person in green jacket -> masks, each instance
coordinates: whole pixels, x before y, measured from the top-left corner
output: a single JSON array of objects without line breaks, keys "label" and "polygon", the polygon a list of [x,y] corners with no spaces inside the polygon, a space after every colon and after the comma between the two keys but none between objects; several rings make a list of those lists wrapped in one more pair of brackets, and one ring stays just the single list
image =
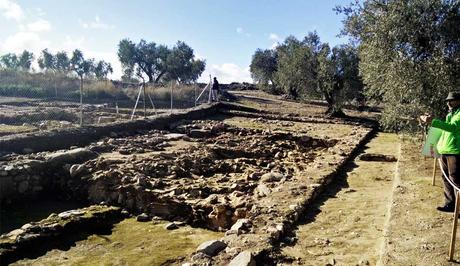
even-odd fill
[{"label": "person in green jacket", "polygon": [[[446,100],[447,104],[449,108],[449,112],[446,117],[445,121],[438,119],[433,119],[433,117],[429,115],[425,115],[420,117],[422,121],[434,127],[442,130],[441,136],[436,147],[438,152],[441,156],[441,166],[443,171],[456,186],[460,188],[460,92],[450,92]],[[437,207],[438,211],[449,212],[453,212],[455,207],[455,190],[451,184],[443,177],[445,201],[444,206]]]}]

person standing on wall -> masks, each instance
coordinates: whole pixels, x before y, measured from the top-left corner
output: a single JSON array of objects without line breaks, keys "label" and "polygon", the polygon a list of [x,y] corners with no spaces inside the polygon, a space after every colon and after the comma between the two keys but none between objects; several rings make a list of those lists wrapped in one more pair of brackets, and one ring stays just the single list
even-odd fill
[{"label": "person standing on wall", "polygon": [[[445,120],[435,119],[430,115],[424,115],[419,118],[426,124],[431,124],[431,126],[442,130],[441,136],[436,147],[441,157],[441,164],[442,170],[456,186],[460,187],[460,92],[450,92],[446,100],[449,110]],[[444,206],[437,207],[437,210],[444,212],[454,212],[455,206],[455,190],[449,182],[443,178],[444,188],[445,202]]]},{"label": "person standing on wall", "polygon": [[218,101],[219,93],[219,82],[218,82],[216,77],[214,77],[213,80],[212,88],[212,92],[213,100]]}]

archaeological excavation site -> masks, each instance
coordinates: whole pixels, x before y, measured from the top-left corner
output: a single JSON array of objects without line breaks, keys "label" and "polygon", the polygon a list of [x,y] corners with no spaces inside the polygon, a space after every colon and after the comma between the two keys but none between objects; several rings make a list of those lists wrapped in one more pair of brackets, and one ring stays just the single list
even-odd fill
[{"label": "archaeological excavation site", "polygon": [[[256,92],[235,92],[234,101],[213,103],[171,113],[167,112],[137,120],[116,122],[90,126],[52,129],[0,137],[0,185],[1,215],[0,257],[1,265],[295,265],[374,265],[394,256],[392,238],[401,236],[400,231],[392,237],[389,217],[399,214],[389,204],[405,186],[395,184],[394,176],[402,153],[397,135],[380,133],[371,113],[359,116],[351,115],[345,118],[331,118],[324,115],[325,106],[295,103]],[[409,141],[408,147],[409,152],[415,144]]]}]

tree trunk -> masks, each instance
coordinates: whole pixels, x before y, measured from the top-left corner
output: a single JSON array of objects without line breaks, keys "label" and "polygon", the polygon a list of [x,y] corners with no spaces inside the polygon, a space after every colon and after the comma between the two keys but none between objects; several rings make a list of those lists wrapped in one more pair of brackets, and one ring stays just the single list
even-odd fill
[{"label": "tree trunk", "polygon": [[152,83],[154,82],[153,74],[151,73],[146,73],[148,77],[149,81],[147,82]]},{"label": "tree trunk", "polygon": [[295,101],[298,97],[298,94],[296,89],[292,87],[290,87],[289,90],[289,95],[292,96],[292,97]]},{"label": "tree trunk", "polygon": [[163,72],[159,74],[155,80],[155,83],[158,83],[161,78],[166,72],[164,70]]}]

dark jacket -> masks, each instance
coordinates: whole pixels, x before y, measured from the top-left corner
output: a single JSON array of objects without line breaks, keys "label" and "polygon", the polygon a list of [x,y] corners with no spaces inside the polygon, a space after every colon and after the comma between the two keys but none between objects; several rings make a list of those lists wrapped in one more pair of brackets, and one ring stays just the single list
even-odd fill
[{"label": "dark jacket", "polygon": [[219,84],[217,80],[214,80],[212,87],[212,90],[219,90]]}]

